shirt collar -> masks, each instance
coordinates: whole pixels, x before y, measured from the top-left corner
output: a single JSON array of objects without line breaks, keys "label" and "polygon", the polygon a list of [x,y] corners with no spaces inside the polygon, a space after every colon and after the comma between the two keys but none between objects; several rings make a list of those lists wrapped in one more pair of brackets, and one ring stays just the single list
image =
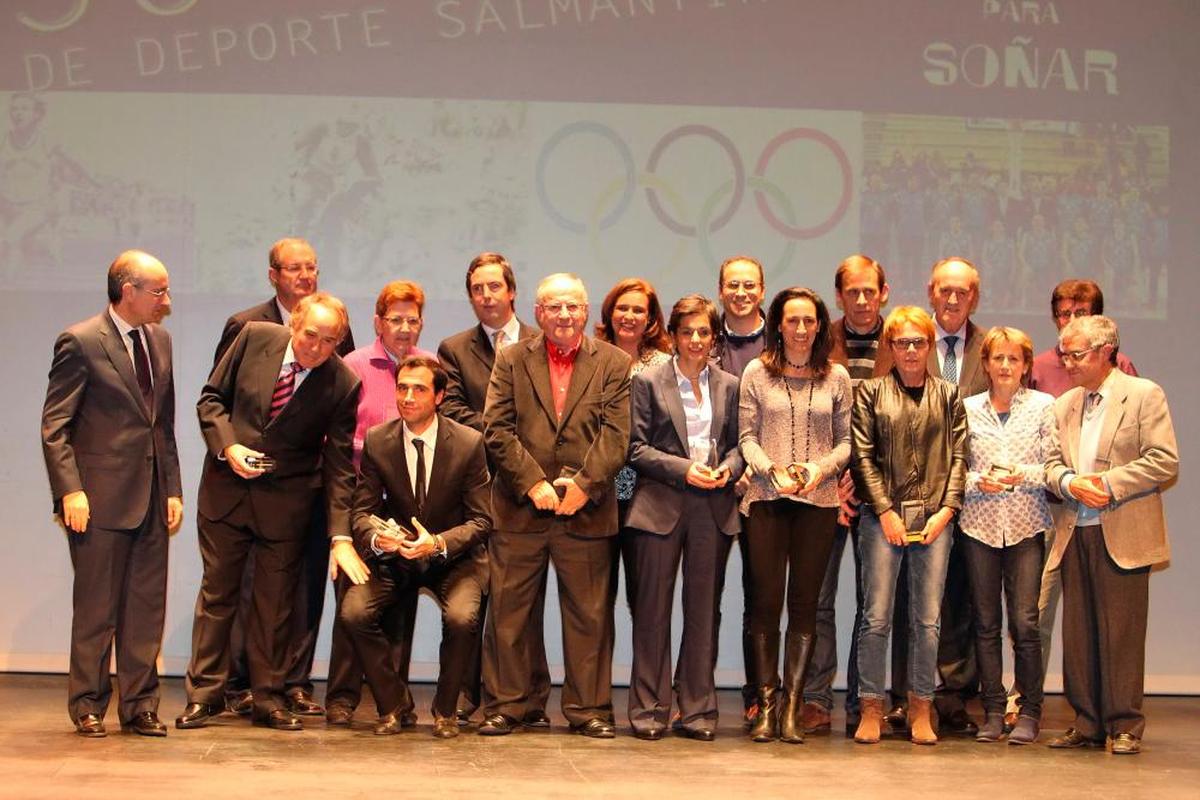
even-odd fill
[{"label": "shirt collar", "polygon": [[430,424],[418,437],[411,431],[406,423],[402,421],[403,437],[406,447],[410,446],[414,438],[420,438],[425,447],[429,448],[426,453],[427,456],[431,455],[433,446],[437,439],[438,427],[438,415],[436,411]]},{"label": "shirt collar", "polygon": [[582,341],[582,336],[579,341],[573,348],[567,349],[561,348],[553,343],[546,337],[545,344],[549,360],[553,363],[563,366],[573,364],[578,354]]},{"label": "shirt collar", "polygon": [[377,337],[372,347],[372,351],[369,358],[373,361],[390,361],[392,365],[398,365],[398,359],[383,345],[381,337]]},{"label": "shirt collar", "polygon": [[141,330],[140,326],[136,328],[125,321],[111,304],[108,309],[110,317],[117,328],[123,339],[127,337],[132,330]]},{"label": "shirt collar", "polygon": [[520,322],[515,313],[514,313],[506,324],[500,328],[494,328],[483,323],[480,323],[489,340],[494,342],[496,331],[503,330],[506,336],[506,344],[511,344],[517,342],[520,337]]},{"label": "shirt collar", "polygon": [[[680,386],[690,386],[690,379],[680,371],[678,355],[671,358],[677,382]],[[710,369],[710,365],[706,364],[699,374],[697,379],[703,384],[707,384],[709,377]]]},{"label": "shirt collar", "polygon": [[[289,338],[288,342],[281,365],[281,372],[284,367],[297,362],[293,350],[291,339]],[[307,368],[300,367],[297,371],[297,375],[308,372]]]},{"label": "shirt collar", "polygon": [[283,326],[289,326],[290,324],[291,313],[284,307],[277,297],[273,299],[281,318]]},{"label": "shirt collar", "polygon": [[964,342],[966,337],[967,329],[970,323],[969,320],[956,333],[952,334],[945,332],[935,320],[934,325],[936,334],[936,338],[939,342],[943,340],[948,336],[953,336],[957,337],[956,344],[960,342]]},{"label": "shirt collar", "polygon": [[766,319],[760,308],[759,313],[760,322],[757,328],[749,334],[738,334],[730,330],[726,321],[726,315],[722,314],[721,318],[724,331],[724,336],[726,340],[737,342],[742,342],[754,340],[762,336],[765,329]]}]

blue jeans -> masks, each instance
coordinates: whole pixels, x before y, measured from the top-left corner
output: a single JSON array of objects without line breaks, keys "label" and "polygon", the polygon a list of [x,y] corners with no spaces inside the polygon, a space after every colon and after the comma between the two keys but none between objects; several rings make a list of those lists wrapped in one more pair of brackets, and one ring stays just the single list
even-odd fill
[{"label": "blue jeans", "polygon": [[903,547],[889,544],[884,537],[880,520],[873,512],[864,508],[861,516],[858,539],[863,597],[863,615],[858,634],[859,697],[884,699],[886,695],[885,675],[897,580],[903,562],[907,562],[909,597],[909,684],[911,692],[921,699],[932,699],[935,692],[941,602],[954,529],[952,524],[931,545],[913,544]]}]

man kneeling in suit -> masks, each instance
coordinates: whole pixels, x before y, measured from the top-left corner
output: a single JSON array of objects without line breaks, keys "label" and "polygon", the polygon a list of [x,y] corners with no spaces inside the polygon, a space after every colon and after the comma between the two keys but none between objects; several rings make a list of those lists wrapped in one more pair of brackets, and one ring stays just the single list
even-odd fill
[{"label": "man kneeling in suit", "polygon": [[[435,738],[457,737],[456,701],[468,673],[480,631],[480,610],[489,577],[485,542],[491,527],[488,472],[483,437],[479,432],[441,416],[437,410],[444,397],[448,374],[434,359],[415,356],[400,362],[396,378],[396,400],[400,418],[372,428],[366,434],[352,512],[354,543],[338,541],[334,549],[354,547],[367,559],[371,571],[368,580],[358,581],[345,593],[338,614],[351,633],[380,715],[375,735],[399,734],[403,718],[414,709],[412,697],[392,658],[392,649],[380,622],[386,611],[413,587],[429,589],[441,608],[443,625],[439,677],[433,707]],[[382,528],[377,521],[386,517],[397,524],[390,531]]]}]

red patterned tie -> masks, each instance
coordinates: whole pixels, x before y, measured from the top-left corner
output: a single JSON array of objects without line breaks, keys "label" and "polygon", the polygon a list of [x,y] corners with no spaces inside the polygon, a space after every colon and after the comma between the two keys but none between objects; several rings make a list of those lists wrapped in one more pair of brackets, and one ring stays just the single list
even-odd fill
[{"label": "red patterned tie", "polygon": [[275,386],[268,416],[268,421],[274,421],[290,400],[295,390],[296,375],[302,368],[298,362],[292,362],[280,375]]}]

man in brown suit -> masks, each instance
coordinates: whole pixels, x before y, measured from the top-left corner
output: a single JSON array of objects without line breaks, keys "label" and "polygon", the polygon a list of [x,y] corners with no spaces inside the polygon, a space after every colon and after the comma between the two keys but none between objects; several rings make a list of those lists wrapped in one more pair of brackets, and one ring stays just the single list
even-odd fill
[{"label": "man in brown suit", "polygon": [[1158,384],[1116,370],[1119,336],[1115,322],[1099,315],[1074,319],[1059,334],[1061,356],[1076,387],[1055,401],[1056,428],[1047,459],[1047,486],[1065,502],[1055,519],[1056,533],[1046,569],[1062,568],[1064,691],[1077,717],[1065,734],[1049,743],[1054,748],[1104,747],[1107,735],[1113,754],[1138,754],[1145,723],[1142,707],[1150,567],[1168,562],[1170,556],[1161,491],[1178,476],[1178,448],[1165,396]]},{"label": "man in brown suit", "polygon": [[619,349],[584,335],[588,314],[587,291],[577,276],[558,272],[545,278],[538,287],[535,314],[542,332],[496,354],[485,412],[485,440],[496,474],[491,488],[495,529],[489,546],[491,606],[483,671],[488,697],[481,735],[510,734],[527,712],[532,668],[524,639],[536,595],[550,562],[555,565],[563,625],[565,668],[562,707],[573,731],[595,738],[614,737],[611,697],[611,663],[613,643],[613,608],[609,599],[611,568],[618,525],[614,478],[626,459],[630,425],[630,359]]}]

